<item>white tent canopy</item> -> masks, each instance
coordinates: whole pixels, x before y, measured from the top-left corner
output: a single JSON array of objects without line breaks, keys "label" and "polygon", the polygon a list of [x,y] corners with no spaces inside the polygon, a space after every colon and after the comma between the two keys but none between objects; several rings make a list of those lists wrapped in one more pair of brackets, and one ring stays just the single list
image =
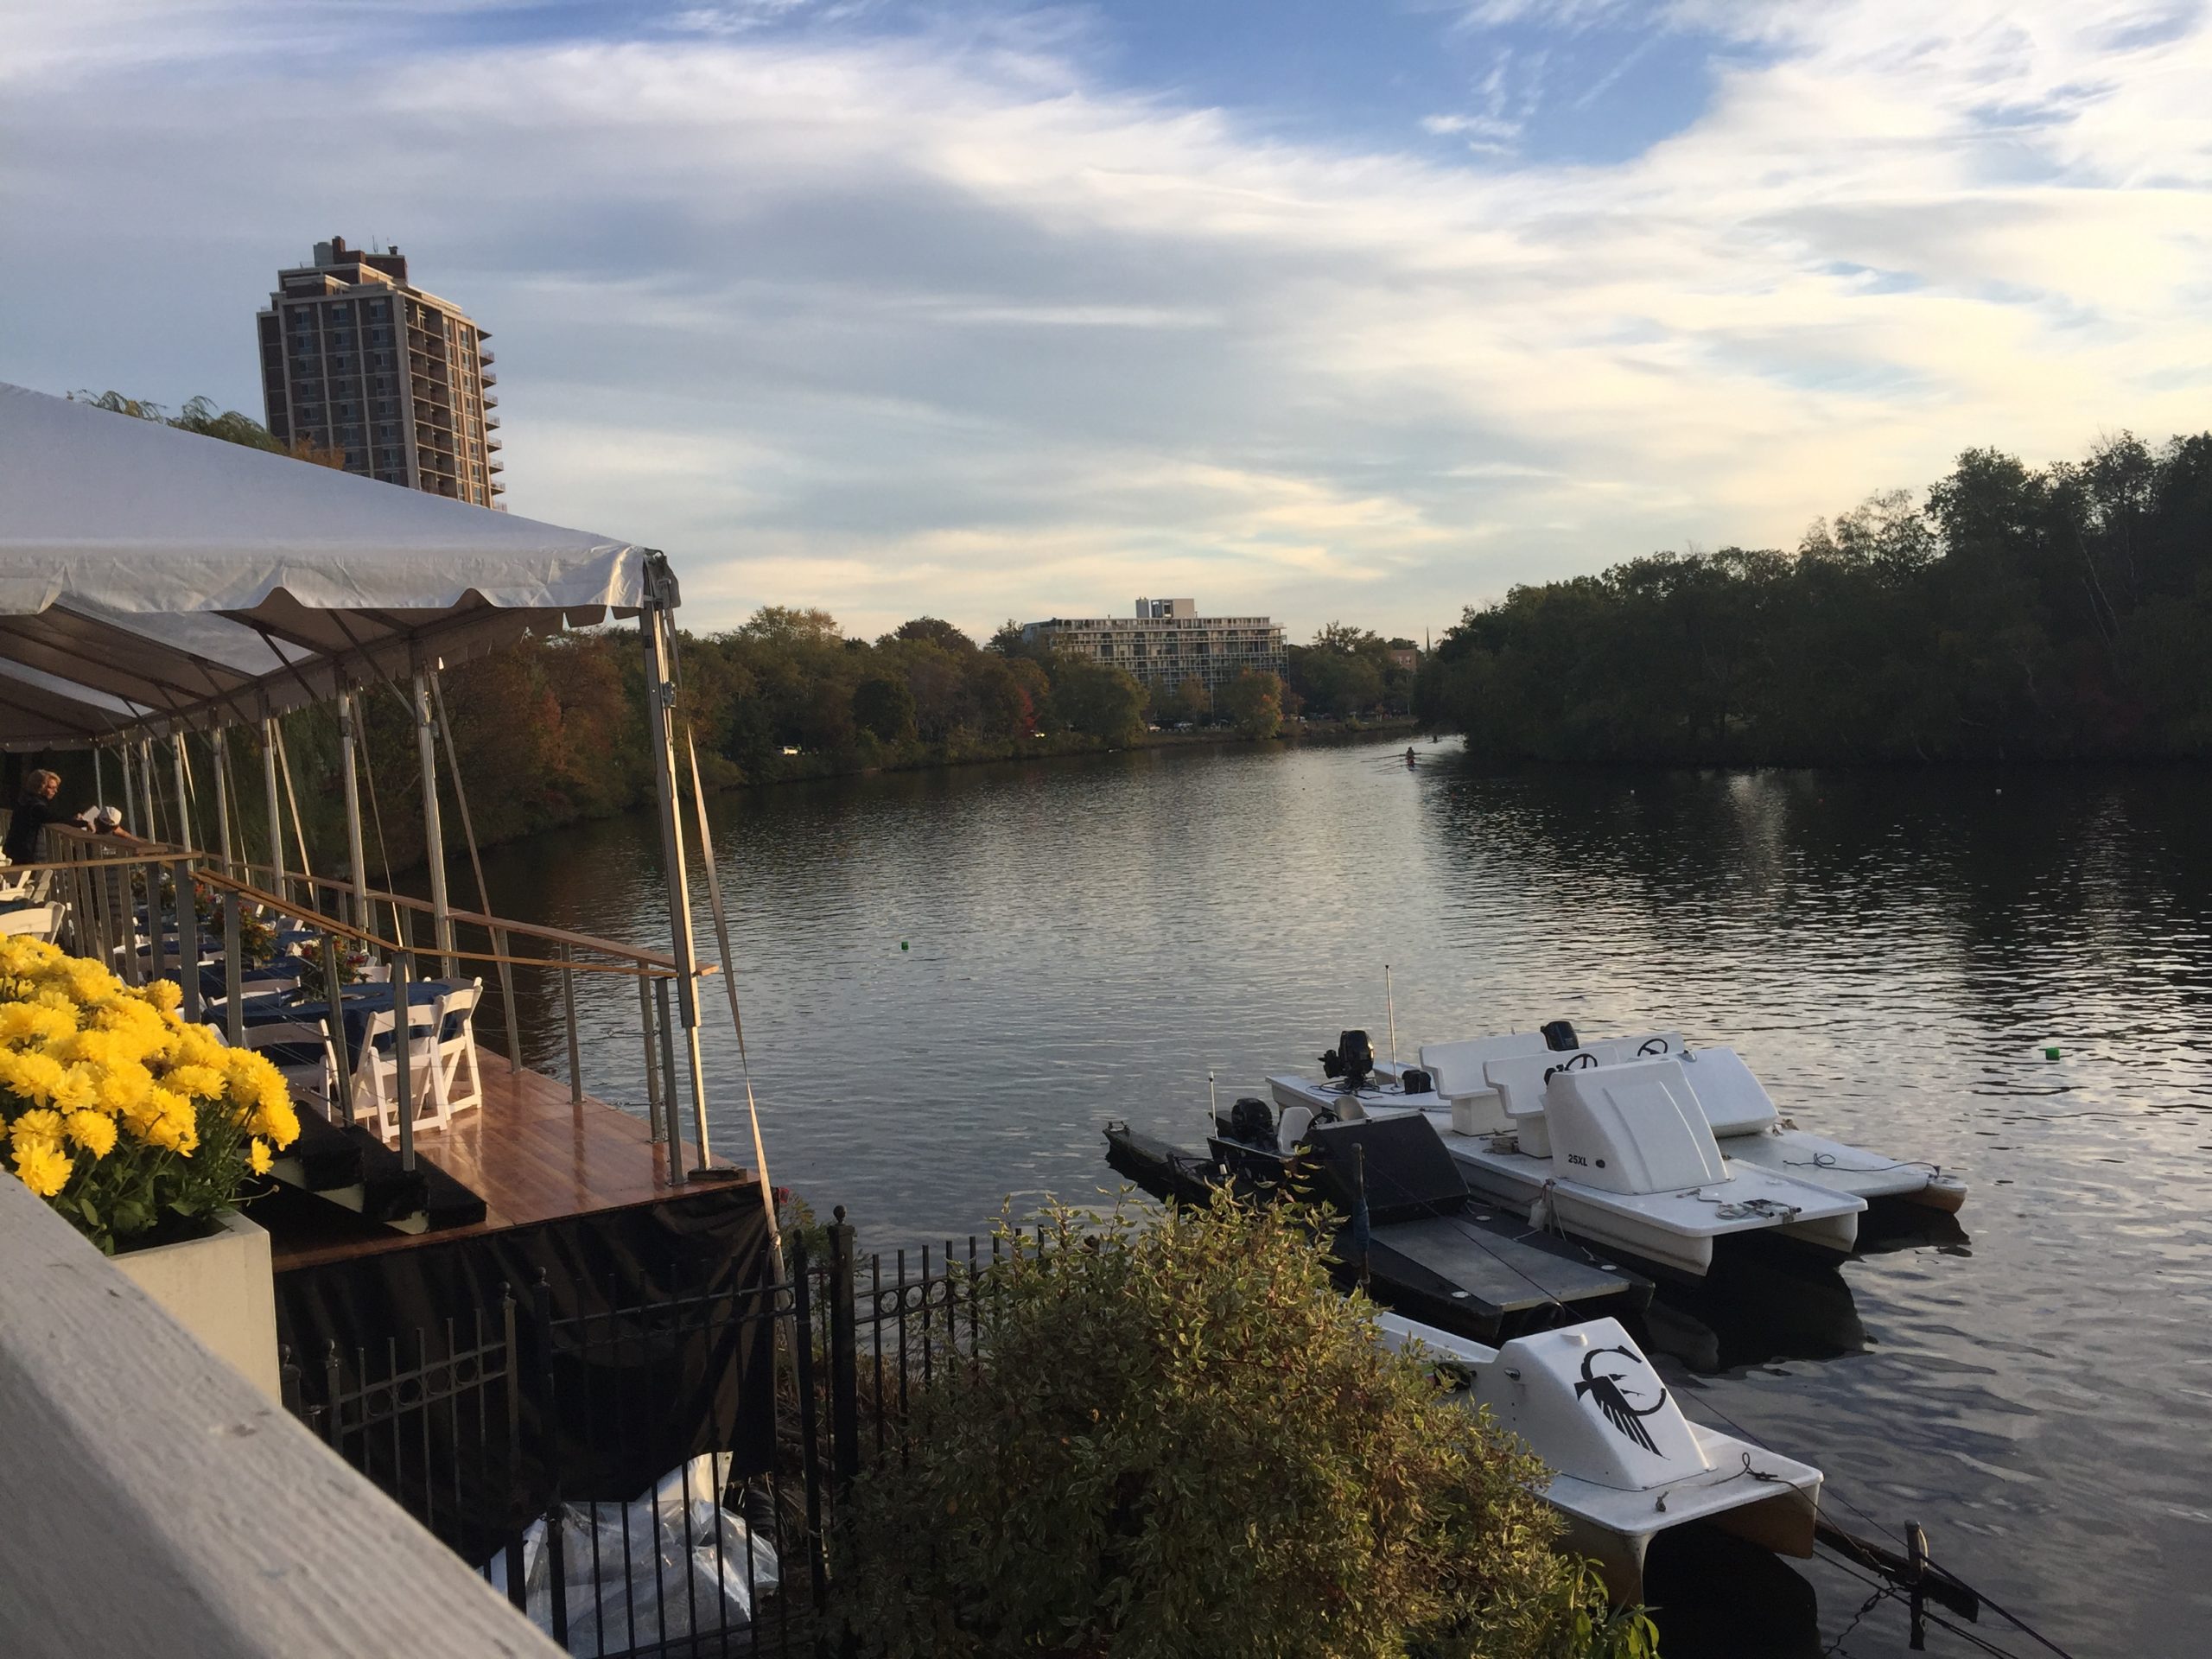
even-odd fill
[{"label": "white tent canopy", "polygon": [[0,746],[16,748],[88,743],[131,726],[157,729],[243,723],[330,696],[346,683],[387,678],[512,643],[527,633],[598,623],[645,605],[658,556],[621,540],[552,526],[212,439],[0,383]]}]

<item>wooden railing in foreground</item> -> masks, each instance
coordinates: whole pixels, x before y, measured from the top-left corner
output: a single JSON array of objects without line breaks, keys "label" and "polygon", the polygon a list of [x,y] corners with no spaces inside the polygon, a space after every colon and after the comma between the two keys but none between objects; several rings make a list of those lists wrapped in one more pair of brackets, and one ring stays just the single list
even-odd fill
[{"label": "wooden railing in foreground", "polygon": [[0,1461],[0,1604],[12,1659],[78,1659],[86,1655],[328,1656],[330,1659],[553,1658],[557,1649],[448,1550],[278,1406],[207,1351],[20,1181],[0,1182],[0,1421],[9,1424],[10,1454]]}]

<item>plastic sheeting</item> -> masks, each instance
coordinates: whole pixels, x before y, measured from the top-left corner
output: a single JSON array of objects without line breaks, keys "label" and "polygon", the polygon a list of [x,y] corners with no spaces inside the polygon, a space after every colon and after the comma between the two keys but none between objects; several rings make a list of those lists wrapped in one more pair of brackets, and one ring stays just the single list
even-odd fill
[{"label": "plastic sheeting", "polygon": [[[559,1511],[567,1650],[581,1659],[594,1659],[750,1626],[758,1599],[780,1586],[780,1566],[772,1543],[717,1501],[729,1478],[730,1459],[725,1453],[692,1458],[628,1503],[564,1504]],[[554,1577],[547,1522],[541,1518],[525,1531],[522,1543],[524,1611],[541,1630],[554,1634]],[[501,1594],[510,1594],[509,1552],[502,1550],[483,1569],[484,1575]]]}]

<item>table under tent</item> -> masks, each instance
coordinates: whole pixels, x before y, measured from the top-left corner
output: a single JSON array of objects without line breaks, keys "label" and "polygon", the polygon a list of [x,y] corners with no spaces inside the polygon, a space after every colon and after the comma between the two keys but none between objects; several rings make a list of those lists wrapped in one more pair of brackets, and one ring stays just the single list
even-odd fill
[{"label": "table under tent", "polygon": [[[490,512],[0,383],[0,747],[19,752],[92,748],[99,779],[150,847],[50,829],[42,861],[4,873],[21,899],[35,881],[61,944],[133,977],[177,977],[189,1013],[256,1046],[276,1027],[310,1128],[277,1173],[342,1217],[293,1204],[275,1235],[278,1269],[302,1268],[686,1200],[737,1213],[757,1249],[772,1230],[756,1117],[749,1172],[713,1156],[700,1025],[735,992],[720,963],[701,962],[689,879],[702,863],[723,957],[728,946],[693,753],[675,691],[676,578],[662,554],[619,540]],[[634,620],[642,659],[670,925],[668,949],[655,950],[489,915],[449,893],[438,776],[454,753],[437,671],[540,634]],[[362,696],[397,692],[415,723],[429,877],[427,899],[373,887],[366,865],[356,734]],[[632,983],[648,1101],[644,1116],[594,1100],[584,1091],[573,987],[593,973]],[[282,723],[310,705],[334,706],[346,833],[342,869],[309,870]],[[570,1075],[559,1081],[523,1067],[514,1007],[517,974],[563,990]],[[335,950],[365,960],[369,982],[316,1000],[297,994],[302,973],[337,987]],[[305,960],[251,959],[241,931],[304,942]],[[497,1001],[508,1053],[479,1049],[475,1014]],[[249,858],[247,818],[264,826]]]}]

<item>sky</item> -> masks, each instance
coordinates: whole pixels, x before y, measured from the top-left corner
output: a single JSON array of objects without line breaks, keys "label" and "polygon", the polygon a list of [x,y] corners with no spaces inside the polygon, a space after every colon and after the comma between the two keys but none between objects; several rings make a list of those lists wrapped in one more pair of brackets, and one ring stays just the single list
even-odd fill
[{"label": "sky", "polygon": [[669,550],[696,629],[733,626],[761,604],[824,606],[858,634],[930,613],[982,633],[1007,618],[1126,613],[1137,595],[1194,595],[1205,613],[1271,613],[1299,638],[1337,618],[1416,639],[1509,589],[1662,550],[1794,545],[1810,523],[1886,488],[1925,488],[1969,446],[2064,460],[2126,429],[2156,441],[2212,424],[2212,16],[2196,2],[1354,0],[1130,0],[1089,5],[772,0],[715,4],[484,0],[0,0],[0,378],[52,391],[113,388],[174,405],[197,393],[261,416],[252,315],[316,239],[398,245],[418,284],[461,305],[495,335],[511,509]]}]

